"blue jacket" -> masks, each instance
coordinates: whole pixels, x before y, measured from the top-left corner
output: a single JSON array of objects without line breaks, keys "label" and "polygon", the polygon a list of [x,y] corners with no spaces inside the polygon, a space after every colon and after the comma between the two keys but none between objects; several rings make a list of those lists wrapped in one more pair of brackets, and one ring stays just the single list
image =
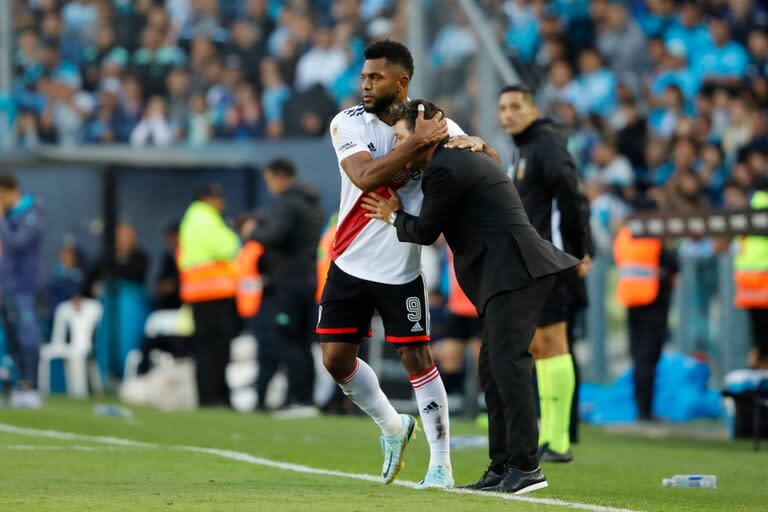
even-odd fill
[{"label": "blue jacket", "polygon": [[0,216],[0,291],[4,295],[18,293],[35,293],[39,291],[43,226],[43,214],[41,206],[29,195],[24,195],[16,206],[6,212],[5,217]]}]

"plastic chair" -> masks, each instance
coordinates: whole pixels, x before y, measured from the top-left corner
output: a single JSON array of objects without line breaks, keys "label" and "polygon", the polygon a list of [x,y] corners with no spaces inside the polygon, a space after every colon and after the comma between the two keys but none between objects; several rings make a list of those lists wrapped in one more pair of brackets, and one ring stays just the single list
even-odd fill
[{"label": "plastic chair", "polygon": [[94,334],[103,314],[103,307],[97,300],[82,299],[77,302],[67,301],[59,305],[55,311],[50,343],[41,347],[38,374],[39,389],[46,393],[50,393],[50,365],[53,360],[59,359],[64,360],[67,389],[69,396],[83,398],[88,396],[88,380],[95,391],[101,392],[102,388],[101,376],[94,360],[90,358],[92,351]]}]

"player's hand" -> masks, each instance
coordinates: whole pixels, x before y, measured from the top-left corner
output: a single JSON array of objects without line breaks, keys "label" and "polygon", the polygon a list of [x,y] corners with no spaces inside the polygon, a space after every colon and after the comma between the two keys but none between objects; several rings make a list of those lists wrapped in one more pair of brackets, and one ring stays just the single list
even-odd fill
[{"label": "player's hand", "polygon": [[401,200],[397,194],[393,189],[389,188],[390,198],[385,198],[374,192],[369,193],[368,196],[362,198],[362,207],[370,212],[365,214],[365,217],[380,220],[389,223],[390,214],[402,210],[402,205]]},{"label": "player's hand", "polygon": [[424,109],[423,105],[419,105],[414,134],[422,147],[426,148],[439,143],[448,137],[448,131],[447,124],[441,111],[428,120],[424,119]]},{"label": "player's hand", "polygon": [[486,143],[480,138],[475,136],[460,135],[458,136],[451,137],[444,147],[449,148],[468,149],[473,152],[483,152]]},{"label": "player's hand", "polygon": [[586,255],[583,259],[581,264],[577,266],[577,273],[580,278],[584,279],[590,271],[592,267],[592,261],[590,256]]},{"label": "player's hand", "polygon": [[245,239],[249,238],[251,234],[252,234],[256,227],[256,221],[250,218],[244,222],[241,228],[240,233],[241,237]]}]

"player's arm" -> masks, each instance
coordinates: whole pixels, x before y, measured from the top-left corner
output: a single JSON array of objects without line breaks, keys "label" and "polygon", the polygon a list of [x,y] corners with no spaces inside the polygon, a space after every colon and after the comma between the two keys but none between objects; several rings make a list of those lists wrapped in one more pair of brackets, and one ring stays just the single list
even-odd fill
[{"label": "player's arm", "polygon": [[402,204],[395,190],[389,189],[390,198],[386,198],[372,192],[362,199],[362,207],[370,212],[365,216],[394,224],[400,241],[424,245],[431,245],[436,241],[442,231],[446,220],[452,218],[451,211],[460,200],[461,191],[456,185],[448,169],[442,168],[431,168],[426,172],[422,182],[422,188],[424,196],[420,214],[416,216],[405,213],[402,209]]},{"label": "player's arm", "polygon": [[574,163],[564,144],[556,142],[545,146],[540,145],[536,149],[535,158],[539,160],[540,167],[543,171],[542,175],[546,183],[553,191],[560,213],[560,225],[565,244],[572,252],[573,256],[582,259],[585,255],[584,232],[589,227],[584,225],[584,217],[581,210],[580,197]]},{"label": "player's arm", "polygon": [[334,146],[342,168],[351,180],[357,187],[365,192],[369,192],[389,182],[414,156],[447,137],[448,132],[446,123],[441,113],[426,121],[421,111],[416,121],[414,134],[388,154],[380,158],[373,159],[365,143],[353,127],[348,126],[344,119],[339,116],[332,122],[331,131]]}]

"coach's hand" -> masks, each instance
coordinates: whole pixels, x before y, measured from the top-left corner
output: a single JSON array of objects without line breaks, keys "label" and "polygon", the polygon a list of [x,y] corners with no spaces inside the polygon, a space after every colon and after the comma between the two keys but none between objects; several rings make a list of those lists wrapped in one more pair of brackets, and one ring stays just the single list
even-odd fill
[{"label": "coach's hand", "polygon": [[367,197],[362,197],[362,207],[370,212],[364,215],[369,218],[377,219],[385,222],[390,223],[390,215],[401,210],[402,206],[401,200],[397,194],[393,189],[389,188],[390,198],[385,198],[374,192],[369,193]]},{"label": "coach's hand", "polygon": [[429,119],[424,119],[424,109],[423,105],[419,105],[419,109],[415,125],[414,136],[419,140],[421,148],[427,148],[439,143],[448,137],[448,131],[447,124],[442,112],[439,112]]},{"label": "coach's hand", "polygon": [[451,137],[444,147],[449,148],[468,149],[473,152],[483,152],[485,148],[485,143],[480,137],[465,135],[460,135],[458,136]]}]

